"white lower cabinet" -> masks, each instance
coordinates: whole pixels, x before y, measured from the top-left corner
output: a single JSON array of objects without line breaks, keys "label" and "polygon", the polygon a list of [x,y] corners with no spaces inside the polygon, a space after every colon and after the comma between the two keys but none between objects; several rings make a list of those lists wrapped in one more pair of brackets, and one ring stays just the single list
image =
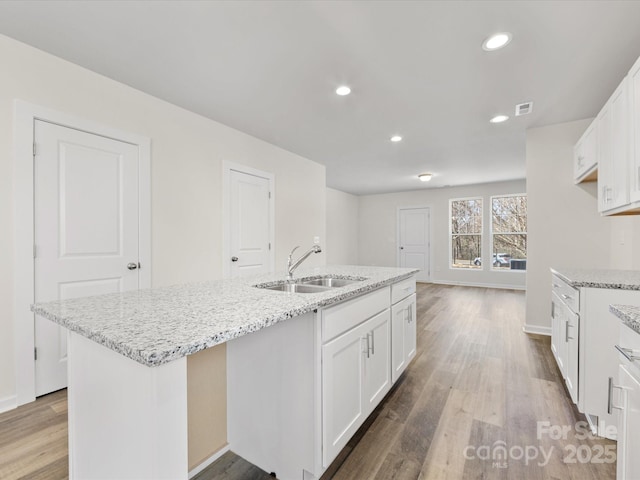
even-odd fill
[{"label": "white lower cabinet", "polygon": [[[314,480],[320,477],[353,435],[389,391],[392,384],[392,358],[402,358],[400,372],[415,354],[415,276],[340,303],[311,312],[227,342],[227,391],[228,437],[230,449],[242,457],[283,480]],[[396,332],[392,334],[392,306],[397,315]]]},{"label": "white lower cabinet", "polygon": [[390,313],[388,309],[324,345],[322,349],[323,466],[327,468],[340,451],[390,389],[391,383],[389,367],[390,355]]},{"label": "white lower cabinet", "polygon": [[620,322],[619,329],[619,342],[616,346],[619,362],[618,382],[612,381],[609,393],[610,408],[619,410],[617,454],[617,480],[635,480],[640,479],[640,438],[640,384],[640,335],[616,318]]},{"label": "white lower cabinet", "polygon": [[617,480],[625,480],[640,479],[640,457],[638,453],[640,449],[640,414],[640,378],[632,373],[628,366],[620,365],[619,370],[619,379],[621,391],[620,419],[618,430],[617,459]]},{"label": "white lower cabinet", "polygon": [[415,357],[416,351],[416,295],[415,293],[392,306],[391,316],[392,332],[391,330],[392,344],[392,357],[391,361],[392,369],[392,381],[394,384],[406,368],[411,360]]},{"label": "white lower cabinet", "polygon": [[616,409],[611,409],[608,395],[610,378],[615,385],[618,381],[618,356],[614,346],[618,342],[619,320],[609,312],[609,304],[640,304],[640,291],[602,288],[573,288],[554,274],[552,280],[552,332],[551,347],[573,403],[577,405],[579,411],[585,414],[598,435],[616,440],[619,413]]}]

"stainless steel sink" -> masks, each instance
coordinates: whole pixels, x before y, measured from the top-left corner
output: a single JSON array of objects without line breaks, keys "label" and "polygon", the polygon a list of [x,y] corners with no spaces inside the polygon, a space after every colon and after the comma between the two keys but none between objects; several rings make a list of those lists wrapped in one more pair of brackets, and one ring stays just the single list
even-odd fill
[{"label": "stainless steel sink", "polygon": [[358,279],[347,279],[327,277],[320,278],[302,281],[299,283],[306,285],[314,285],[333,288],[342,287],[356,283],[362,281]]},{"label": "stainless steel sink", "polygon": [[332,287],[321,286],[317,285],[312,285],[297,283],[286,283],[265,287],[260,287],[265,289],[272,290],[293,293],[318,293],[326,291],[331,290]]},{"label": "stainless steel sink", "polygon": [[319,277],[306,279],[299,279],[292,283],[280,283],[273,285],[256,285],[257,288],[293,293],[318,293],[345,286],[365,280],[365,278],[350,278],[352,279],[337,278],[330,276]]}]

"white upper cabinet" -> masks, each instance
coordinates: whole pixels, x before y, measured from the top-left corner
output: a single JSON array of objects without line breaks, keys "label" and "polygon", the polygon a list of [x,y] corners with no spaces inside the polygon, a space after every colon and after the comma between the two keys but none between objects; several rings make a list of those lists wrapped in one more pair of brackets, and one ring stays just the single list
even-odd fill
[{"label": "white upper cabinet", "polygon": [[606,214],[629,203],[629,180],[630,124],[628,98],[628,81],[626,77],[615,91],[598,115],[597,120],[598,180],[598,199],[599,211]]},{"label": "white upper cabinet", "polygon": [[[630,192],[630,201],[640,203],[640,59],[637,60],[628,75],[630,116]],[[640,205],[636,205],[634,209],[640,208]]]},{"label": "white upper cabinet", "polygon": [[598,211],[604,215],[619,215],[640,214],[640,57],[598,114],[596,119],[587,129],[574,148],[574,181],[577,184],[598,179]]},{"label": "white upper cabinet", "polygon": [[593,181],[597,179],[598,172],[597,145],[597,120],[594,120],[574,147],[574,180],[576,184],[584,182]]}]

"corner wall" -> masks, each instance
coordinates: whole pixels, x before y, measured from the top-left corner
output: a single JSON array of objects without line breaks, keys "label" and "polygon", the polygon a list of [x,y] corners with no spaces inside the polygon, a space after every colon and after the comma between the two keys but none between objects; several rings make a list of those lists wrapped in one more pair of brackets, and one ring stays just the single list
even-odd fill
[{"label": "corner wall", "polygon": [[551,278],[550,267],[590,268],[601,269],[611,268],[611,218],[603,217],[598,213],[596,183],[573,185],[573,147],[592,120],[587,119],[528,130],[526,144],[526,163],[528,202],[528,261],[526,311],[525,329],[533,333],[550,333]]},{"label": "corner wall", "polygon": [[335,189],[327,188],[327,200],[326,204],[327,218],[326,258],[327,264],[358,265],[358,226],[359,204],[358,197]]}]

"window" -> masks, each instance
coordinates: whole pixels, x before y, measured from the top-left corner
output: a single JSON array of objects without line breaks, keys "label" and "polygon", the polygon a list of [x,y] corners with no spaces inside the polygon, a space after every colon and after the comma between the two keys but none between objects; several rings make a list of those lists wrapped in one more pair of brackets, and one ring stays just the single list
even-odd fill
[{"label": "window", "polygon": [[493,270],[526,270],[527,248],[527,198],[525,194],[497,196],[491,197],[491,222],[492,266]]},{"label": "window", "polygon": [[481,269],[482,233],[482,198],[472,198],[470,199],[456,199],[450,200],[450,212],[451,268]]}]

